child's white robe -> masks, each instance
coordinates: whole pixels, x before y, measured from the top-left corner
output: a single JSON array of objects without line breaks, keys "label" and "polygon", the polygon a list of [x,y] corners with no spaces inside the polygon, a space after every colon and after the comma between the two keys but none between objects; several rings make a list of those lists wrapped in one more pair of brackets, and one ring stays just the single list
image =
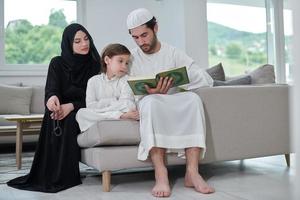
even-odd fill
[{"label": "child's white robe", "polygon": [[119,119],[122,114],[132,109],[135,109],[135,106],[133,94],[127,83],[127,75],[120,78],[113,78],[109,81],[108,77],[104,74],[93,76],[88,82],[86,94],[86,104],[87,108],[83,108],[78,111],[76,115],[76,119],[82,132],[85,131],[94,124],[102,120]]}]

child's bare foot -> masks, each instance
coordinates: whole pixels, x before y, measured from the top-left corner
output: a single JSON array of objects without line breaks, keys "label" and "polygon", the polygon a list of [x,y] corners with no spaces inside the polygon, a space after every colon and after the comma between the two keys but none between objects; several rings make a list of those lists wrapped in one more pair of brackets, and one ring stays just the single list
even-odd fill
[{"label": "child's bare foot", "polygon": [[196,191],[197,191],[204,194],[214,193],[215,191],[215,189],[207,184],[205,181],[198,172],[186,172],[185,179],[185,186],[188,187],[194,187]]},{"label": "child's bare foot", "polygon": [[156,169],[155,172],[155,177],[156,181],[155,185],[152,190],[152,195],[156,197],[169,197],[171,193],[168,177],[168,173],[166,168],[162,169]]}]

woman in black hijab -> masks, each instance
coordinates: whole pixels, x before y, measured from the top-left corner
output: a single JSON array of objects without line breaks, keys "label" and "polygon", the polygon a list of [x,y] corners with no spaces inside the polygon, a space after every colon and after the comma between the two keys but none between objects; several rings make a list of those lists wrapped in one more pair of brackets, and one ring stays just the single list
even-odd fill
[{"label": "woman in black hijab", "polygon": [[38,191],[53,193],[81,184],[79,168],[80,152],[77,142],[77,135],[81,132],[75,118],[76,113],[80,108],[85,107],[85,95],[88,79],[100,72],[100,57],[94,45],[92,38],[86,29],[81,24],[71,24],[65,28],[62,38],[61,47],[61,56],[54,57],[51,61],[49,66],[45,90],[45,103],[46,107],[39,138],[38,144],[31,169],[29,174],[9,181],[6,185],[16,188],[25,190]]}]

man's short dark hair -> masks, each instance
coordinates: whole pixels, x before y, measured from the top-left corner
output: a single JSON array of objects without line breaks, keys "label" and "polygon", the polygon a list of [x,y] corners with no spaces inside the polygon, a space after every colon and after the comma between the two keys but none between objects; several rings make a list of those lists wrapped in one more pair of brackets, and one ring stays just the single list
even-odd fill
[{"label": "man's short dark hair", "polygon": [[154,27],[157,23],[156,19],[154,16],[152,19],[145,23],[146,26],[154,31]]}]

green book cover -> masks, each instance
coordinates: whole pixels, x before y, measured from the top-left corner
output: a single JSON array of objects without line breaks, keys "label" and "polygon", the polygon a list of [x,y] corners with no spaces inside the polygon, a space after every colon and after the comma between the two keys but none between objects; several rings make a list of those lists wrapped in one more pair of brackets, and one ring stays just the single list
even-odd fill
[{"label": "green book cover", "polygon": [[152,77],[130,77],[127,81],[132,90],[135,95],[142,95],[147,94],[147,92],[145,88],[145,84],[146,84],[151,88],[155,88],[161,76],[162,77],[171,77],[173,78],[173,82],[172,87],[175,87],[190,83],[189,82],[189,80],[187,72],[185,65],[184,67],[171,68],[171,69],[163,71],[159,73]]}]

